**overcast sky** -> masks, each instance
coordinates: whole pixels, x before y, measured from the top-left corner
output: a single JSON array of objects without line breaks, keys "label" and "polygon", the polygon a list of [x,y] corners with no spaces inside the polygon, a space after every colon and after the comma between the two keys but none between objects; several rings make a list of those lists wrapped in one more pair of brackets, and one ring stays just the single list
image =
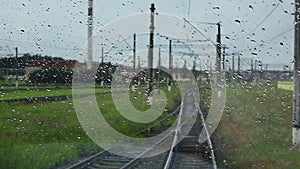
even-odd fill
[{"label": "overcast sky", "polygon": [[[216,36],[216,26],[201,23],[203,22],[222,22],[222,43],[226,44],[229,48],[227,53],[241,53],[244,63],[249,62],[250,58],[261,60],[264,63],[272,64],[280,66],[284,64],[291,65],[293,54],[293,14],[294,8],[292,0],[198,0],[154,0],[150,1],[142,0],[131,1],[117,0],[94,0],[94,27],[97,29],[115,20],[128,15],[139,13],[148,13],[150,5],[154,1],[158,13],[165,13],[188,19],[193,24],[198,27],[200,31],[207,35],[211,39],[215,42]],[[63,57],[67,59],[77,59],[80,50],[85,45],[87,37],[87,16],[88,0],[1,0],[0,5],[0,54],[9,54],[14,52],[14,48],[18,47],[20,53],[27,53],[57,56]]]}]

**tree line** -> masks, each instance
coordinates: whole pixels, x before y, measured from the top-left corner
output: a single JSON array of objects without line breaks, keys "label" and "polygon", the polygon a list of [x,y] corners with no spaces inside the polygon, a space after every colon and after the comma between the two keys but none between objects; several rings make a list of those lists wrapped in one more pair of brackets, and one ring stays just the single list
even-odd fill
[{"label": "tree line", "polygon": [[18,57],[6,57],[0,58],[0,68],[25,68],[25,65],[27,61],[64,61],[77,62],[74,60],[66,60],[60,57],[56,57],[48,56],[47,55],[43,56],[40,54],[36,54],[32,55],[28,53],[22,56]]},{"label": "tree line", "polygon": [[[71,68],[61,67],[43,67],[33,71],[29,74],[27,82],[30,83],[56,83],[63,84],[68,83],[69,85],[72,81],[73,75],[73,71]],[[60,57],[44,56],[37,54],[31,55],[29,53],[19,57],[6,57],[0,58],[0,68],[12,69],[16,69],[16,68],[24,70],[26,65],[26,61],[36,61],[47,62],[47,61],[51,62],[55,61],[76,62],[76,60],[66,60]],[[112,74],[116,71],[116,66],[109,63],[103,63],[98,69],[94,78],[96,83],[106,84],[110,84],[112,80]],[[24,75],[26,71],[19,71],[19,75]],[[15,75],[14,71],[12,70],[10,75]],[[0,80],[3,79],[1,76]]]}]

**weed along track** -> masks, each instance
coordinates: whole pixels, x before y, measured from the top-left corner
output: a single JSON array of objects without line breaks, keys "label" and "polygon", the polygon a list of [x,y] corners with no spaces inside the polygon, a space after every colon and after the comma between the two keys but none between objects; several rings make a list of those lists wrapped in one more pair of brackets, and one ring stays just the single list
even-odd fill
[{"label": "weed along track", "polygon": [[[161,132],[166,130],[167,126],[165,120],[173,116],[177,116],[177,119],[174,123],[175,129],[170,132],[171,134],[163,136],[161,139],[154,144],[150,146],[150,148],[143,152],[135,158],[131,158],[120,156],[113,154],[108,151],[103,151],[64,168],[73,169],[79,169],[88,168],[92,169],[101,168],[110,168],[133,169],[163,168],[165,169],[172,168],[170,169],[181,168],[185,169],[198,168],[216,168],[213,151],[207,151],[213,148],[209,140],[208,143],[199,144],[199,135],[202,129],[206,127],[203,118],[197,105],[198,101],[192,92],[188,91],[183,94],[183,99],[181,105],[172,113],[150,127],[149,128],[138,133],[140,135],[154,136]],[[168,146],[168,151],[153,156],[145,157],[144,155],[163,145],[164,146]],[[160,125],[159,131],[154,129],[156,125]],[[191,120],[189,119],[194,119],[194,123],[190,126]],[[181,134],[188,128],[186,135]],[[211,160],[203,156],[209,156]]]}]

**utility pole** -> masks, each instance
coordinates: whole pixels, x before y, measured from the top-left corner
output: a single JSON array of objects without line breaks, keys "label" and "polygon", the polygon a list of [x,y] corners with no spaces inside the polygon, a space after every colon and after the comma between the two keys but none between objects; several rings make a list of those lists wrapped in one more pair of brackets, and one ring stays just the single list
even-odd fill
[{"label": "utility pole", "polygon": [[257,77],[258,79],[257,74],[257,62],[258,62],[255,58],[254,65],[254,72],[255,82],[256,82]]},{"label": "utility pole", "polygon": [[133,39],[133,71],[135,71],[136,67],[136,35],[134,32]]},{"label": "utility pole", "polygon": [[202,61],[200,58],[199,68],[199,72],[203,71],[202,70],[202,65],[201,67]]},{"label": "utility pole", "polygon": [[196,59],[193,60],[193,65],[192,70],[195,71],[196,71]]},{"label": "utility pole", "polygon": [[234,52],[232,55],[232,81],[234,79],[235,67],[234,56]]},{"label": "utility pole", "polygon": [[17,65],[15,70],[16,72],[15,86],[17,89],[18,87],[18,80],[19,82],[18,77],[19,70],[18,72],[19,68],[18,70],[19,66],[18,59],[18,48],[17,47],[15,48],[16,54],[16,65]]},{"label": "utility pole", "polygon": [[138,55],[138,70],[140,70],[141,69],[140,58]]},{"label": "utility pole", "polygon": [[225,58],[226,54],[225,50],[230,48],[226,47],[228,46],[223,45],[223,52],[222,65],[223,70],[225,71]]},{"label": "utility pole", "polygon": [[161,48],[159,48],[158,59],[158,69],[160,69],[161,63]]},{"label": "utility pole", "polygon": [[104,48],[102,45],[102,53],[101,57],[100,72],[100,86],[103,87],[104,85],[104,79],[103,70],[105,70],[104,59]]},{"label": "utility pole", "polygon": [[238,55],[238,75],[239,77],[241,75],[241,71],[240,58],[242,56]]},{"label": "utility pole", "polygon": [[169,40],[169,68],[170,72],[169,79],[168,91],[171,91],[172,79],[173,68],[173,64],[172,49],[172,40]]},{"label": "utility pole", "polygon": [[194,76],[196,81],[197,81],[198,73],[196,71],[196,58],[194,58],[193,63],[192,72]]},{"label": "utility pole", "polygon": [[91,69],[92,67],[93,53],[92,55],[93,51],[92,36],[93,32],[92,34],[93,28],[93,0],[88,0],[88,22],[87,20],[88,28],[88,42],[87,46],[88,50],[87,53],[87,69]]},{"label": "utility pole", "polygon": [[[217,52],[216,65],[216,69],[218,74],[222,73],[221,72],[221,26],[220,22],[218,23],[217,24],[218,28],[217,39],[216,38],[217,44]],[[218,80],[220,80],[219,78]]]},{"label": "utility pole", "polygon": [[251,59],[251,80],[253,80],[253,59]]},{"label": "utility pole", "polygon": [[260,68],[259,75],[260,75],[260,79],[264,78],[262,77],[263,69],[263,65],[262,61],[259,61],[260,65],[259,63]]},{"label": "utility pole", "polygon": [[300,63],[300,15],[300,0],[295,0],[295,25],[294,40],[295,38],[294,45],[294,91],[293,98],[293,122],[292,141],[293,145],[299,145],[300,141],[300,118],[299,120],[300,114],[300,94],[299,96],[300,90]]},{"label": "utility pole", "polygon": [[161,48],[159,48],[158,59],[158,67],[157,65],[158,71],[158,94],[160,94],[160,83],[161,83],[160,79],[161,69],[160,71],[161,63]]},{"label": "utility pole", "polygon": [[[148,96],[150,96],[152,95],[153,85],[153,56],[154,40],[154,27],[155,5],[153,2],[150,9],[151,13],[150,29],[150,39],[148,53],[148,61],[149,77],[149,81]],[[150,103],[151,105],[151,100]]]},{"label": "utility pole", "polygon": [[198,74],[196,70],[196,58],[194,58],[193,63],[192,72],[194,76],[196,81],[197,81]]},{"label": "utility pole", "polygon": [[255,60],[254,68],[254,72],[258,71],[257,70],[257,60]]},{"label": "utility pole", "polygon": [[101,62],[102,68],[104,65],[104,47],[102,47],[102,51]]}]

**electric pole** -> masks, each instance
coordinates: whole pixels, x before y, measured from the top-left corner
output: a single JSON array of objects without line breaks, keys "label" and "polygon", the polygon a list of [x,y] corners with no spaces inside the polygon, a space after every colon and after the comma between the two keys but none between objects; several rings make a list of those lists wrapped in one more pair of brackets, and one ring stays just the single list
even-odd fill
[{"label": "electric pole", "polygon": [[158,59],[158,69],[160,69],[161,63],[161,48],[159,48]]},{"label": "electric pole", "polygon": [[161,48],[159,48],[158,59],[158,67],[157,65],[158,71],[158,94],[160,94],[160,83],[161,83],[160,79],[161,69],[160,71],[161,63]]},{"label": "electric pole", "polygon": [[255,60],[254,68],[254,72],[258,71],[257,70],[257,62],[259,61]]},{"label": "electric pole", "polygon": [[260,79],[262,79],[263,65],[262,61],[259,61],[260,70],[259,73]]},{"label": "electric pole", "polygon": [[234,56],[234,52],[232,55],[232,81],[234,79],[235,67]]},{"label": "electric pole", "polygon": [[138,55],[138,70],[140,70],[141,69],[140,58]]},{"label": "electric pole", "polygon": [[102,51],[101,62],[102,68],[104,65],[104,47],[102,47]]},{"label": "electric pole", "polygon": [[[218,28],[217,39],[216,38],[217,44],[217,52],[216,65],[216,69],[218,74],[222,73],[221,72],[221,26],[220,22],[218,23],[217,24]],[[219,78],[218,80],[220,80]]]},{"label": "electric pole", "polygon": [[168,91],[171,91],[172,79],[173,68],[173,64],[172,49],[172,40],[169,40],[169,68],[170,72],[169,79]]},{"label": "electric pole", "polygon": [[294,40],[295,38],[294,45],[294,80],[293,109],[293,126],[292,141],[293,145],[298,145],[300,142],[300,118],[299,120],[300,112],[300,94],[299,96],[300,84],[300,24],[299,26],[300,18],[300,0],[295,0],[295,14],[294,12],[295,18],[295,25]]},{"label": "electric pole", "polygon": [[251,80],[253,80],[253,59],[251,59]]},{"label": "electric pole", "polygon": [[154,40],[154,27],[155,5],[153,2],[150,9],[151,13],[150,29],[150,39],[148,53],[148,66],[149,74],[148,72],[149,78],[149,87],[148,96],[150,96],[152,95],[153,85],[153,56]]},{"label": "electric pole", "polygon": [[193,66],[192,70],[195,71],[196,69],[196,59],[194,59],[193,62]]},{"label": "electric pole", "polygon": [[133,39],[133,71],[135,71],[136,67],[136,35],[134,32]]},{"label": "electric pole", "polygon": [[100,86],[103,87],[104,85],[104,77],[103,70],[105,70],[106,66],[105,68],[104,61],[104,48],[102,45],[102,53],[101,57],[100,72],[100,79],[101,83],[100,81]]},{"label": "electric pole", "polygon": [[18,70],[19,66],[18,59],[18,48],[17,47],[15,48],[16,54],[16,71],[15,69],[16,73],[15,86],[17,89],[18,87],[18,80],[19,82],[18,77],[19,70],[18,72],[19,68]]},{"label": "electric pole", "polygon": [[202,61],[203,60],[199,59],[200,60],[199,65],[199,72],[203,71],[202,70],[202,65],[201,67]]},{"label": "electric pole", "polygon": [[241,71],[240,58],[242,56],[238,55],[238,75],[239,77],[241,75]]},{"label": "electric pole", "polygon": [[93,0],[88,0],[88,22],[87,20],[88,28],[88,42],[87,46],[88,50],[87,53],[87,69],[91,69],[92,67],[93,53],[92,55],[93,49],[92,39],[93,23]]},{"label": "electric pole", "polygon": [[226,54],[225,50],[230,48],[226,47],[228,46],[223,45],[223,53],[222,64],[222,68],[225,72],[225,58]]}]

